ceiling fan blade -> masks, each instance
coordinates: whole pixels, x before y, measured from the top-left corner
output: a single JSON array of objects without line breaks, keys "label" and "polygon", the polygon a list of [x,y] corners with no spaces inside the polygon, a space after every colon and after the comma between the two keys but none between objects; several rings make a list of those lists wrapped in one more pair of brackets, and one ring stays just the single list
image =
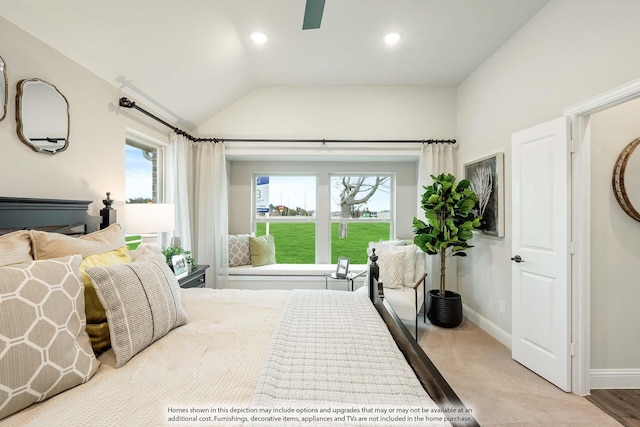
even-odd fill
[{"label": "ceiling fan blade", "polygon": [[316,29],[320,28],[325,2],[325,0],[307,0],[306,4],[302,30],[310,29]]}]

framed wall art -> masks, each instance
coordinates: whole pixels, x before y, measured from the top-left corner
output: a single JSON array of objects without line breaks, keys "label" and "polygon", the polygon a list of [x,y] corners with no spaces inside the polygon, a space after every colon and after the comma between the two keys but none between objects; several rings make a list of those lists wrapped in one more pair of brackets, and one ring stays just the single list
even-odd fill
[{"label": "framed wall art", "polygon": [[469,180],[471,184],[471,188],[478,197],[477,215],[482,216],[480,231],[486,234],[504,238],[504,153],[500,152],[483,158],[470,162],[464,164],[464,177]]}]

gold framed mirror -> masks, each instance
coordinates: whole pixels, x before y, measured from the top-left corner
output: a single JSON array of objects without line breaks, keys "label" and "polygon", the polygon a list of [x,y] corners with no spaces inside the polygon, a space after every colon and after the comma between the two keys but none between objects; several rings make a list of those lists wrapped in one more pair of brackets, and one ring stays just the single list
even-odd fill
[{"label": "gold framed mirror", "polygon": [[0,114],[0,122],[6,117],[7,109],[8,89],[6,65],[2,57],[0,57],[0,109],[1,107]]},{"label": "gold framed mirror", "polygon": [[69,146],[69,106],[67,100],[55,86],[40,79],[33,78],[19,81],[17,85],[16,108],[17,133],[20,140],[35,151],[40,153],[53,154],[63,151]]},{"label": "gold framed mirror", "polygon": [[633,192],[628,192],[627,182],[636,184],[640,182],[640,156],[636,156],[632,158],[632,155],[640,143],[640,138],[636,138],[625,147],[618,156],[613,169],[612,184],[614,195],[617,202],[626,214],[635,220],[640,222],[640,214],[633,204],[632,199],[635,200],[636,206],[640,206],[640,186],[636,186],[632,187]]}]

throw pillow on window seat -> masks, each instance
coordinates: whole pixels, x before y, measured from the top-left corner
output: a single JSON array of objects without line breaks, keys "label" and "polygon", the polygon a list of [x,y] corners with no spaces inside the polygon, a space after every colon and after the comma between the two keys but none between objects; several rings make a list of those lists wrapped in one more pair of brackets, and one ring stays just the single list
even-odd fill
[{"label": "throw pillow on window seat", "polygon": [[229,267],[234,267],[238,266],[251,265],[251,260],[250,245],[249,238],[253,235],[249,234],[228,235],[228,245]]},{"label": "throw pillow on window seat", "polygon": [[254,267],[265,265],[276,264],[275,253],[275,242],[272,235],[267,235],[258,237],[249,236],[251,263]]}]

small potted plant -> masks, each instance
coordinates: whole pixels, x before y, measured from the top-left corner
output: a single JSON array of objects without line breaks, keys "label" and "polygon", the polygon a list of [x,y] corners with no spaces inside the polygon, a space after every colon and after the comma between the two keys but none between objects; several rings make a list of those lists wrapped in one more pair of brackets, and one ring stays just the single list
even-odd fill
[{"label": "small potted plant", "polygon": [[197,264],[192,256],[191,251],[186,250],[179,246],[171,246],[163,248],[162,252],[165,257],[167,263],[173,270],[172,263],[172,257],[175,255],[184,255],[187,262],[189,266],[189,271],[191,271],[196,268],[197,268]]},{"label": "small potted plant", "polygon": [[425,191],[421,198],[421,206],[425,213],[426,223],[419,219],[414,217],[413,221],[414,243],[429,255],[440,255],[440,274],[439,289],[433,289],[428,292],[425,309],[432,324],[443,327],[456,327],[462,322],[462,303],[460,294],[446,289],[446,258],[450,256],[466,256],[465,250],[472,247],[466,242],[473,237],[472,231],[480,226],[481,217],[475,215],[474,208],[478,202],[478,198],[470,188],[470,182],[466,179],[456,183],[456,178],[450,174],[441,174],[437,176],[431,175],[433,182],[430,186],[424,186]]}]

